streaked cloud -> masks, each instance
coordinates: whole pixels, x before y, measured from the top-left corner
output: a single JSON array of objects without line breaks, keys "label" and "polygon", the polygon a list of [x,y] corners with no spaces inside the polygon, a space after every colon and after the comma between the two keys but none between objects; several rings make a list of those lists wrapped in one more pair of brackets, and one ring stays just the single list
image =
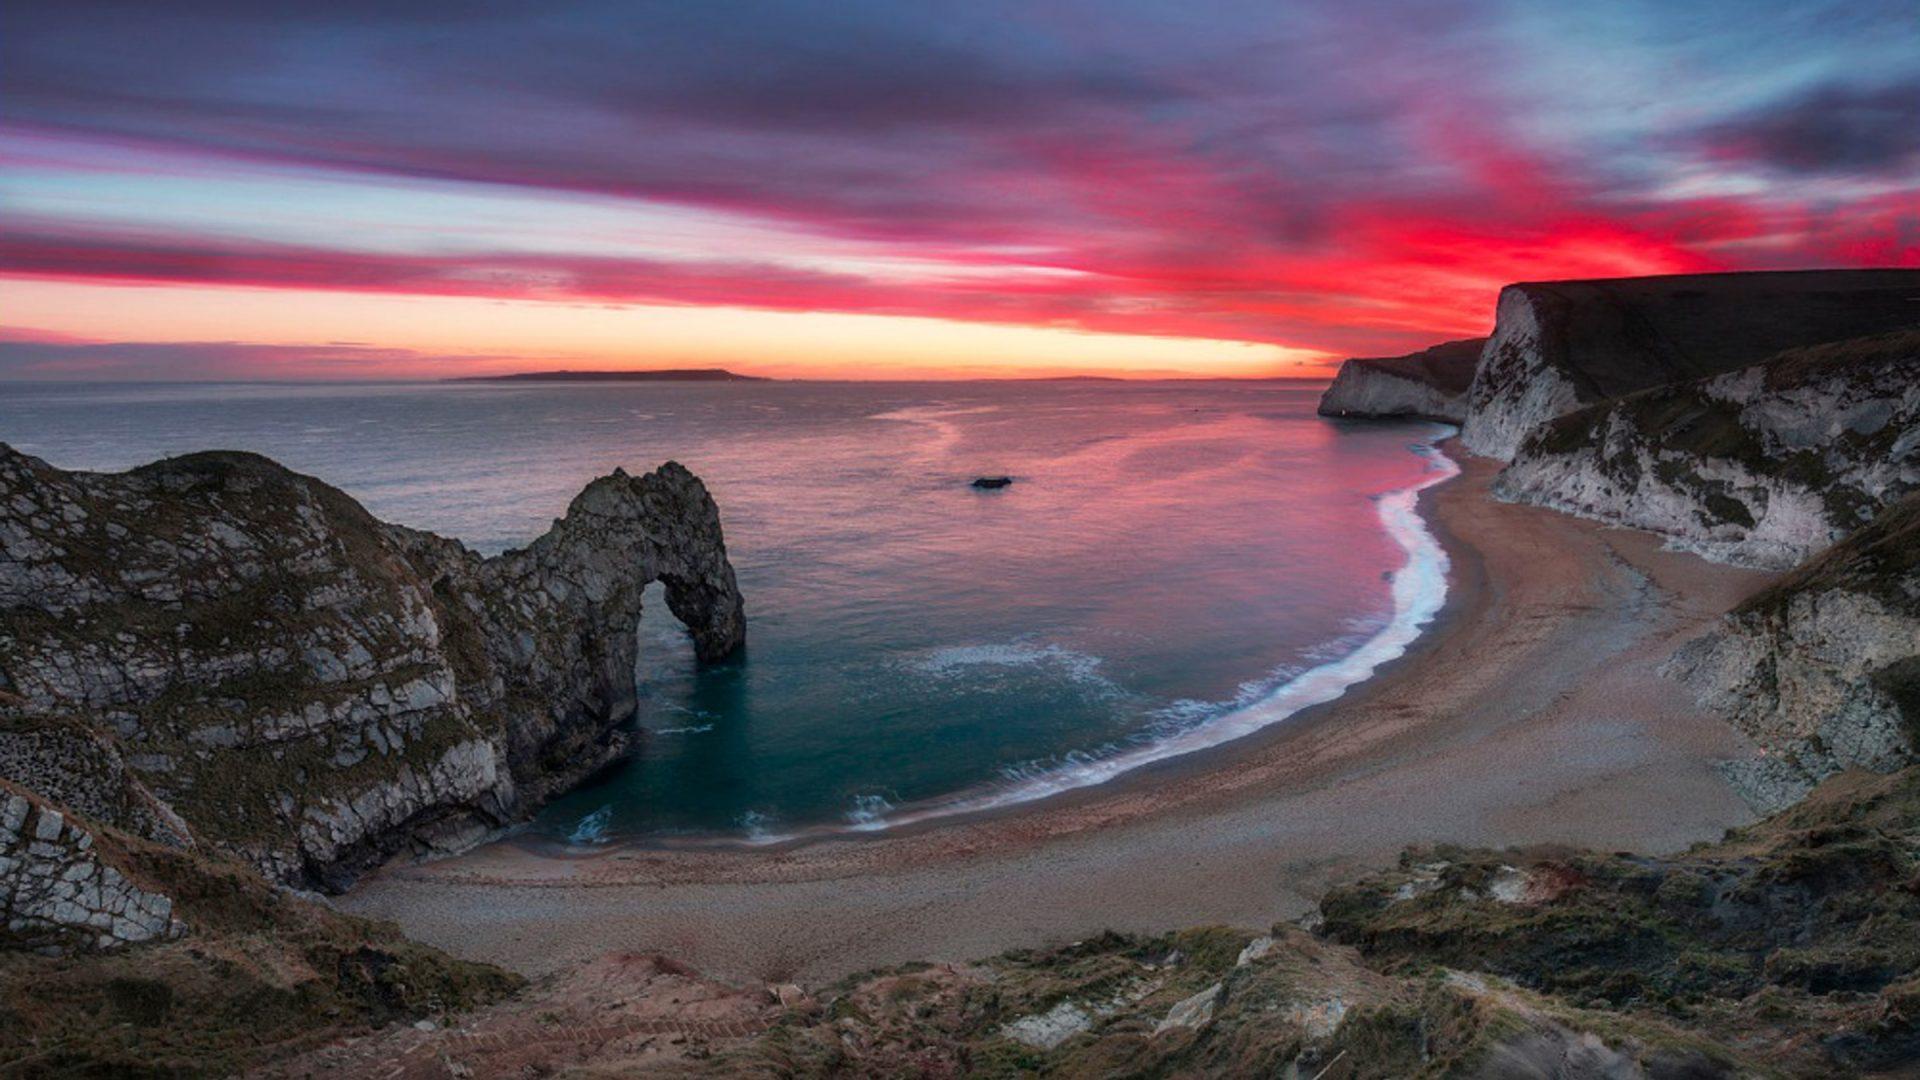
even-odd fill
[{"label": "streaked cloud", "polygon": [[[1379,353],[1485,330],[1494,290],[1510,280],[1750,267],[1920,264],[1920,25],[1909,3],[1565,3],[1534,0],[1275,2],[843,2],[307,4],[183,0],[163,5],[81,1],[9,7],[0,19],[0,202],[9,208],[0,274],[77,290],[134,282],[175,286],[186,297],[239,287],[363,296],[417,295],[547,303],[718,306],[797,314],[885,316],[1273,345],[1276,350]],[[69,333],[114,334],[114,327],[56,325],[10,309],[10,320]],[[278,334],[295,346],[319,331],[288,324]]]}]

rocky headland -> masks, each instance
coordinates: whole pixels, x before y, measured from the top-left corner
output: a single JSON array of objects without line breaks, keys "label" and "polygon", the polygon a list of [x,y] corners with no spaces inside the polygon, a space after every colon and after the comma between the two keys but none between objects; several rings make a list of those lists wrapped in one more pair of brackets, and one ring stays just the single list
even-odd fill
[{"label": "rocky headland", "polygon": [[626,747],[642,589],[657,580],[705,660],[719,659],[742,643],[745,619],[714,504],[699,480],[674,463],[639,478],[617,472],[587,485],[552,529],[526,547],[487,559],[446,538],[381,522],[337,489],[252,454],[203,452],[116,474],[69,473],[3,446],[0,453],[0,777],[138,836],[179,847],[209,847],[255,865],[272,881],[332,891],[394,852],[457,849],[518,818],[610,761]]},{"label": "rocky headland", "polygon": [[1486,338],[1473,338],[1443,343],[1410,355],[1381,358],[1352,358],[1344,361],[1334,381],[1319,402],[1318,414],[1331,417],[1426,419],[1458,424],[1465,420],[1467,395]]},{"label": "rocky headland", "polygon": [[1513,458],[1528,434],[1543,423],[1581,407],[1661,385],[1732,371],[1788,349],[1912,328],[1920,289],[1920,270],[1852,270],[1693,275],[1515,284],[1501,290],[1494,331],[1484,348],[1471,390],[1461,441],[1473,453],[1504,460]]}]

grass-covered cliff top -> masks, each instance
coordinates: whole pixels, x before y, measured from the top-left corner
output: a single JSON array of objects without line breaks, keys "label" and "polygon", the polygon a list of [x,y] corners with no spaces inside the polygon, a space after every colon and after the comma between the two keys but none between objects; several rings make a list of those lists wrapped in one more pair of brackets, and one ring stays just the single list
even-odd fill
[{"label": "grass-covered cliff top", "polygon": [[1920,617],[1920,493],[1915,493],[1885,508],[1872,522],[1826,549],[1742,603],[1735,615],[1762,614],[1786,604],[1796,595],[1838,589],[1871,595],[1897,611]]},{"label": "grass-covered cliff top", "polygon": [[1908,328],[1920,322],[1914,298],[1920,295],[1920,270],[1830,270],[1686,275],[1526,283],[1507,286],[1528,296],[1542,322],[1540,343],[1550,361],[1579,387],[1585,400],[1602,400],[1675,380],[1707,376],[1751,364],[1786,349]]}]

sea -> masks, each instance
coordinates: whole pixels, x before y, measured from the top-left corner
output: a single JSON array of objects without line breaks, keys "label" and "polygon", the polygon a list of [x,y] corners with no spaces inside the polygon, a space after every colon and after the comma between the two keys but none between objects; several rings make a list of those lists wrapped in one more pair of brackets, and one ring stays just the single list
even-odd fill
[{"label": "sea", "polygon": [[[748,646],[734,659],[702,668],[654,586],[642,621],[637,752],[547,808],[528,829],[536,841],[579,850],[610,844],[769,844],[807,836],[869,832],[1048,797],[1243,737],[1338,696],[1406,649],[1445,601],[1447,558],[1419,516],[1416,493],[1458,471],[1437,444],[1451,429],[1423,422],[1353,423],[1315,415],[1321,384],[1293,381],[486,383],[0,385],[0,440],[66,469],[119,470],[168,455],[212,448],[258,451],[343,489],[381,518],[455,537],[485,554],[523,545],[544,531],[586,482],[619,466],[637,473],[675,459],[699,474],[715,497],[747,607]],[[980,491],[970,481],[1004,474],[1013,484]]]}]

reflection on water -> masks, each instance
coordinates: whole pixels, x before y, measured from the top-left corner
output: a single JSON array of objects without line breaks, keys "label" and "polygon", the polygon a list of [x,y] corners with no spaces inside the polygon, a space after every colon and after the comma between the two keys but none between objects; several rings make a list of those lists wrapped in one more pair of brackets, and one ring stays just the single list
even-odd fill
[{"label": "reflection on water", "polygon": [[[1052,782],[1232,724],[1325,670],[1404,631],[1388,573],[1417,557],[1375,498],[1433,478],[1418,447],[1441,429],[1428,425],[1347,426],[1313,416],[1318,387],[1285,383],[1065,383],[1053,383],[14,387],[0,400],[0,438],[66,467],[123,468],[165,454],[217,447],[262,451],[347,490],[378,515],[497,551],[535,537],[586,481],[619,465],[636,472],[676,458],[704,478],[718,501],[749,611],[749,646],[745,656],[702,672],[657,596],[642,627],[643,757],[555,805],[541,825],[560,841],[719,833],[773,837],[814,826],[873,828],[938,803]],[[1014,476],[1005,490],[973,490],[976,475]]]}]

